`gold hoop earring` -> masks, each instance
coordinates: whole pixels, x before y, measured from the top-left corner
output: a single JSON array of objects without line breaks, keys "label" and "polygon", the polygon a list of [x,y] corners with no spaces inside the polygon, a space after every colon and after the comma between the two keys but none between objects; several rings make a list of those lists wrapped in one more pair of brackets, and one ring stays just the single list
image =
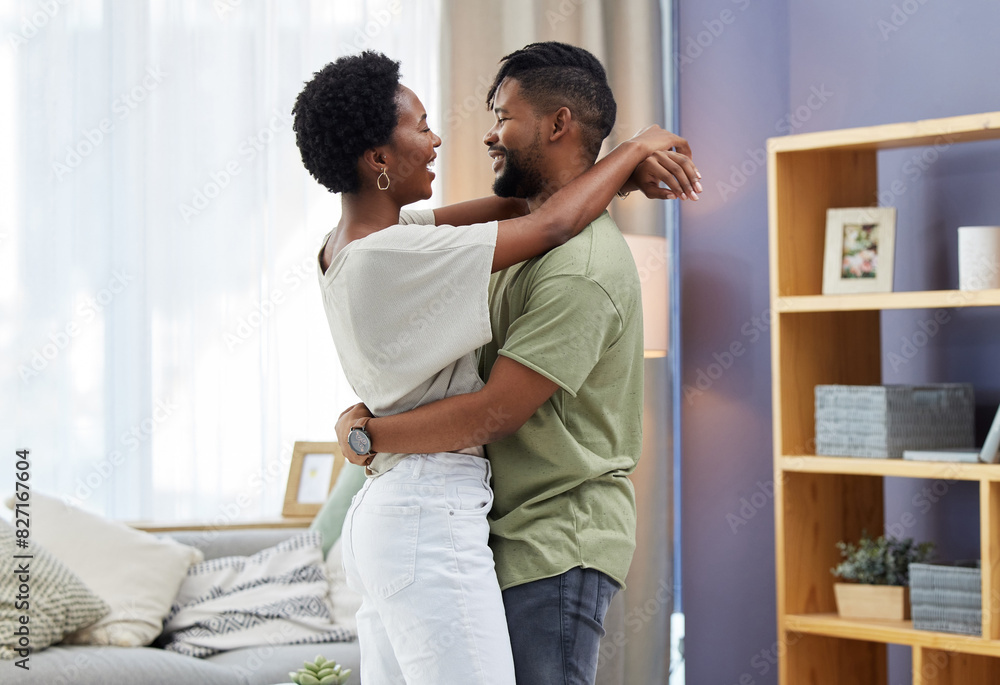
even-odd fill
[{"label": "gold hoop earring", "polygon": [[[390,179],[386,173],[385,168],[383,168],[380,175],[377,179],[377,185],[378,189],[384,191],[388,189],[390,184]],[[382,181],[383,177],[385,180],[385,184],[383,188]]]}]

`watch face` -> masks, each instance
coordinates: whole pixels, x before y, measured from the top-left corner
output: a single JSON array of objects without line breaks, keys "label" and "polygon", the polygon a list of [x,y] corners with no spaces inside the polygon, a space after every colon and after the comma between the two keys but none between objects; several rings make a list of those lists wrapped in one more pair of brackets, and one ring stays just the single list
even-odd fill
[{"label": "watch face", "polygon": [[349,445],[354,452],[360,455],[366,454],[370,451],[371,443],[369,438],[363,429],[357,428],[353,428],[350,432],[348,438]]}]

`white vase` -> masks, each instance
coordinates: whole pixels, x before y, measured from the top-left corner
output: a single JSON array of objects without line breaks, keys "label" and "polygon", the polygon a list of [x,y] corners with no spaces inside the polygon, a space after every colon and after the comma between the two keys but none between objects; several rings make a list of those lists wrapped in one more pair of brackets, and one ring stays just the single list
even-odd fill
[{"label": "white vase", "polygon": [[1000,288],[1000,226],[970,226],[958,228],[959,280],[959,289],[968,291]]}]

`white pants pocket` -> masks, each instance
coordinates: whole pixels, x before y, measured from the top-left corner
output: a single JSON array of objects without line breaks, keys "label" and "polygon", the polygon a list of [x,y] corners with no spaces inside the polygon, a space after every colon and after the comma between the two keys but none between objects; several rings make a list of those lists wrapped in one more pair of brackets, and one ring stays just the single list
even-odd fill
[{"label": "white pants pocket", "polygon": [[384,599],[394,595],[414,582],[420,517],[420,506],[390,506],[361,503],[354,512],[352,539],[358,571],[365,586],[372,596]]}]

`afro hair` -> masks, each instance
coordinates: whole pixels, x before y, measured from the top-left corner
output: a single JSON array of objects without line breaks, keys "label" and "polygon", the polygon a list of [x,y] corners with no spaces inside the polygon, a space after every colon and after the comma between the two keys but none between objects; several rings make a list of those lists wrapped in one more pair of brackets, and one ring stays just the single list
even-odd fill
[{"label": "afro hair", "polygon": [[487,96],[487,108],[492,109],[496,92],[505,78],[515,79],[519,84],[521,93],[537,112],[546,114],[566,105],[581,126],[584,144],[592,162],[597,158],[603,140],[611,133],[616,117],[616,102],[607,80],[606,71],[594,55],[584,49],[563,43],[551,41],[531,44],[504,57]]},{"label": "afro hair", "polygon": [[356,165],[364,151],[388,143],[398,122],[397,96],[399,85],[399,63],[378,52],[366,51],[360,54],[341,57],[314,74],[298,96],[292,111],[294,118],[293,128],[304,166],[314,178],[331,192],[355,192],[361,187]]}]

